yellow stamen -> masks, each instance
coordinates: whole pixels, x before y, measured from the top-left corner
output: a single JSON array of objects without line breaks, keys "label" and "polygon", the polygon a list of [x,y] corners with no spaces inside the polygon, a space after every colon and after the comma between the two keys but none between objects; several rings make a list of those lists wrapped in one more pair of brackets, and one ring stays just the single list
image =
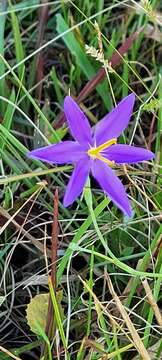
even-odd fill
[{"label": "yellow stamen", "polygon": [[89,156],[93,157],[102,161],[106,163],[110,166],[113,166],[115,162],[113,161],[111,161],[107,159],[99,153],[110,146],[114,144],[116,144],[117,140],[114,138],[110,140],[109,140],[106,142],[95,148],[95,147],[89,149],[87,153],[88,153]]},{"label": "yellow stamen", "polygon": [[92,156],[96,157],[97,154],[103,150],[114,144],[116,144],[117,140],[115,138],[113,139],[112,139],[106,142],[95,148],[95,147],[89,149],[88,152],[89,155]]},{"label": "yellow stamen", "polygon": [[113,166],[115,163],[115,161],[111,161],[107,159],[99,154],[96,156],[96,159],[100,160],[104,162],[110,166],[110,167],[114,167]]},{"label": "yellow stamen", "polygon": [[117,143],[117,139],[116,138],[112,138],[114,139],[109,140],[106,142],[97,147],[98,151],[99,152],[103,150],[112,145]]}]

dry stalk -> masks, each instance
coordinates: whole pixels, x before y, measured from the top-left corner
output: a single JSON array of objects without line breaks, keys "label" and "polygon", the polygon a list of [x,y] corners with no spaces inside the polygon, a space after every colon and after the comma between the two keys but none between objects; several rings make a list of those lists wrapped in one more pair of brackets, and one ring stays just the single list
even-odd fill
[{"label": "dry stalk", "polygon": [[115,302],[117,307],[125,322],[128,329],[129,330],[133,340],[134,344],[135,347],[141,356],[143,360],[151,360],[151,359],[143,343],[134,326],[122,303],[117,295],[114,290],[113,285],[109,276],[106,273],[107,282],[109,290]]},{"label": "dry stalk", "polygon": [[147,279],[146,279],[142,281],[142,284],[144,288],[146,295],[146,297],[154,313],[156,319],[159,326],[162,327],[162,316],[158,306],[152,293],[152,291],[148,283]]}]

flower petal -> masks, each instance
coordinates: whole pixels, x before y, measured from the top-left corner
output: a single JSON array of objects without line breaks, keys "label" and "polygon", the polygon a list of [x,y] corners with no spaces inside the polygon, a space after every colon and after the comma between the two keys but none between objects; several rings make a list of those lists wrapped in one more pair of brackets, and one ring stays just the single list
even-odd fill
[{"label": "flower petal", "polygon": [[75,200],[81,193],[86,182],[90,169],[91,160],[90,160],[88,156],[85,156],[84,158],[78,161],[70,178],[69,182],[67,186],[66,191],[63,202],[63,205],[66,207],[72,204]]},{"label": "flower petal", "polygon": [[121,133],[127,126],[130,119],[132,113],[135,100],[135,96],[134,94],[130,94],[130,95],[126,97],[108,114],[100,121],[98,123],[96,126],[95,131],[95,135],[96,145],[98,146],[103,143],[104,143],[109,140],[114,138],[118,138]]},{"label": "flower petal", "polygon": [[85,153],[85,148],[76,142],[70,141],[64,141],[66,142],[61,142],[54,145],[51,145],[37,149],[27,153],[27,156],[32,158],[50,163],[62,164],[67,163],[73,163],[77,161],[83,157]]},{"label": "flower petal", "polygon": [[129,216],[131,216],[131,209],[130,204],[125,191],[124,187],[121,182],[115,174],[115,173],[108,165],[104,163],[99,160],[95,160],[93,161],[92,170],[92,174],[97,181],[101,187],[111,200],[115,203],[118,208],[122,210],[123,213]]},{"label": "flower petal", "polygon": [[113,145],[104,150],[104,151],[102,154],[102,156],[106,157],[107,159],[112,161],[114,160],[115,162],[120,164],[125,163],[135,163],[146,160],[150,160],[154,158],[155,154],[150,151],[140,147],[136,147],[128,145],[120,144],[115,144],[117,145]]},{"label": "flower petal", "polygon": [[81,144],[88,144],[92,145],[93,141],[92,140],[91,128],[89,122],[87,118],[75,101],[70,96],[66,96],[65,100],[64,101],[64,110],[65,114],[72,136]]}]

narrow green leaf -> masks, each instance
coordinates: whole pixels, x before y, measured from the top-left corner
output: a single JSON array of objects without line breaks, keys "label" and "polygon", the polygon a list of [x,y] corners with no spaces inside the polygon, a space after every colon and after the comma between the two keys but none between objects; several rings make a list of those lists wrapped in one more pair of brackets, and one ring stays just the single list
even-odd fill
[{"label": "narrow green leaf", "polygon": [[[6,16],[5,12],[7,8],[7,0],[1,0],[0,3],[0,53],[4,58],[4,36],[5,26]],[[5,78],[2,78],[0,82],[0,94],[1,96],[5,96],[6,95],[6,91]],[[0,78],[5,72],[5,65],[0,57]],[[5,108],[5,104],[1,99],[0,104],[2,116],[4,114]],[[4,11],[4,15],[3,13]]]},{"label": "narrow green leaf", "polygon": [[[88,217],[80,227],[71,242],[62,259],[59,265],[58,272],[57,270],[57,275],[58,283],[60,283],[61,278],[70,256],[73,254],[75,246],[75,244],[77,244],[82,236],[84,235],[86,230],[88,229],[92,222],[92,220],[91,216],[88,216]],[[106,197],[96,208],[94,211],[96,217],[100,215],[100,214],[107,206],[109,202],[109,199]]]},{"label": "narrow green leaf", "polygon": [[60,335],[64,348],[64,350],[67,356],[67,359],[70,360],[69,354],[67,350],[66,338],[65,335],[62,321],[62,317],[60,311],[59,304],[53,288],[52,286],[51,279],[49,282],[49,286],[50,294],[53,306],[55,316],[55,320],[59,331]]},{"label": "narrow green leaf", "polygon": [[[85,51],[80,45],[77,41],[73,33],[74,32],[70,32],[63,36],[63,39],[66,45],[70,51],[76,58],[76,62],[80,67],[88,79],[90,79],[96,74],[96,70],[91,63],[88,58]],[[56,15],[57,24],[56,28],[58,33],[60,34],[68,30],[68,26],[61,14]],[[106,108],[108,108],[108,99],[105,95],[108,91],[107,83],[103,81],[102,85],[98,85],[97,87],[97,91],[98,91],[104,103]]]},{"label": "narrow green leaf", "polygon": [[55,67],[53,67],[50,74],[52,79],[54,88],[56,93],[57,99],[57,100],[61,105],[63,101],[63,95],[62,97],[61,91],[59,86],[59,82],[56,72]]},{"label": "narrow green leaf", "polygon": [[[14,11],[12,5],[11,0],[7,0],[9,1],[9,7],[11,11],[11,20],[14,37],[15,50],[16,58],[17,63],[18,63],[25,58],[24,50],[23,48],[21,36],[18,19],[17,16]],[[18,71],[19,79],[23,81],[24,69],[24,64],[22,64],[18,67]]]},{"label": "narrow green leaf", "polygon": [[[9,132],[11,127],[13,115],[14,114],[14,110],[13,106],[9,103],[8,102],[7,107],[2,124],[2,126],[8,130]],[[9,100],[12,102],[16,101],[15,100],[15,92],[14,87],[11,92]],[[1,141],[0,146],[1,149],[4,150],[4,148],[6,141],[6,137],[5,139]]]}]

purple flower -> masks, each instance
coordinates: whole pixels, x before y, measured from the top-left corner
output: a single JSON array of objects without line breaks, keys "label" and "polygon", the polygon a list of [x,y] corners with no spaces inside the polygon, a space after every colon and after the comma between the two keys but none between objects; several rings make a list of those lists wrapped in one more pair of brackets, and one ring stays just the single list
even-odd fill
[{"label": "purple flower", "polygon": [[64,103],[64,112],[72,135],[75,141],[66,141],[34,150],[28,153],[27,156],[50,163],[60,164],[67,163],[74,163],[75,167],[67,186],[63,202],[64,206],[66,207],[73,203],[77,197],[81,194],[90,172],[110,199],[116,204],[116,206],[129,216],[131,216],[131,207],[124,188],[121,182],[116,175],[112,168],[115,164],[132,163],[136,163],[140,161],[153,159],[154,155],[151,151],[138,147],[135,147],[123,144],[117,144],[117,139],[127,126],[131,116],[135,99],[134,93],[126,97],[108,114],[95,126],[94,130],[91,128],[88,120],[77,104],[70,96],[66,96]]}]

